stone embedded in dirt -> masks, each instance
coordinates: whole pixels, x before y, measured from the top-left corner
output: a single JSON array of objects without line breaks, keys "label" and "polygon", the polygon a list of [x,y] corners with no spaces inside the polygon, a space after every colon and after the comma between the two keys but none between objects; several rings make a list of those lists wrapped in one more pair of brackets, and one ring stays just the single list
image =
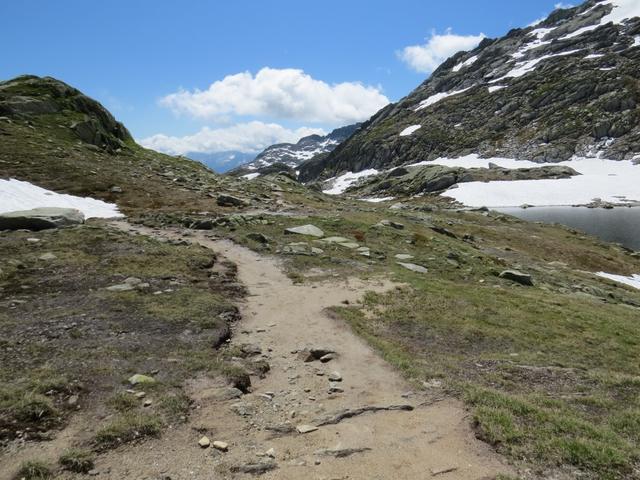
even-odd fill
[{"label": "stone embedded in dirt", "polygon": [[409,254],[396,254],[395,257],[398,260],[410,260],[414,258],[414,256]]},{"label": "stone embedded in dirt", "polygon": [[141,399],[145,397],[146,395],[146,393],[142,391],[138,392],[137,391],[134,395],[136,398]]},{"label": "stone embedded in dirt", "polygon": [[319,429],[318,428],[314,426],[305,424],[300,425],[296,426],[296,429],[298,433],[303,434],[310,433],[315,431]]},{"label": "stone embedded in dirt", "polygon": [[427,273],[428,269],[420,265],[414,264],[413,263],[397,262],[397,264],[407,269],[417,273]]},{"label": "stone embedded in dirt", "polygon": [[0,214],[0,230],[16,230],[23,229],[36,231],[75,225],[84,223],[85,217],[81,211],[71,208],[45,207],[28,210],[8,212]]},{"label": "stone embedded in dirt", "polygon": [[77,405],[79,401],[79,396],[77,395],[71,395],[67,401],[67,405],[71,407],[73,407]]},{"label": "stone embedded in dirt", "polygon": [[148,407],[152,405],[152,401],[150,400],[145,400],[143,404],[144,407]]},{"label": "stone embedded in dirt", "polygon": [[240,347],[241,352],[246,355],[249,356],[259,355],[263,352],[260,346],[255,344],[242,344]]},{"label": "stone embedded in dirt", "polygon": [[273,470],[277,468],[277,463],[272,460],[255,463],[249,463],[235,466],[231,467],[231,471],[237,473],[244,473],[256,475],[261,475],[269,471]]},{"label": "stone embedded in dirt", "polygon": [[246,200],[230,195],[222,194],[217,197],[216,201],[219,206],[226,207],[238,207],[247,206],[248,202]]},{"label": "stone embedded in dirt", "polygon": [[261,233],[251,232],[246,235],[247,238],[262,244],[266,244],[270,243],[270,239],[268,237]]},{"label": "stone embedded in dirt", "polygon": [[326,355],[330,354],[334,354],[336,353],[333,349],[324,347],[315,347],[310,349],[310,353],[315,359],[319,359]]},{"label": "stone embedded in dirt", "polygon": [[431,469],[431,476],[436,476],[444,474],[453,472],[458,470],[458,466],[447,466],[449,467],[444,467],[435,469]]},{"label": "stone embedded in dirt", "polygon": [[329,381],[336,382],[340,382],[342,381],[342,377],[340,373],[336,371],[330,373],[328,377]]},{"label": "stone embedded in dirt", "polygon": [[517,270],[506,270],[501,272],[499,276],[501,278],[507,279],[526,286],[533,286],[533,281],[531,275],[526,273],[521,272]]},{"label": "stone embedded in dirt", "polygon": [[321,456],[331,456],[337,458],[345,458],[355,454],[370,451],[373,449],[366,447],[360,447],[358,448],[346,448],[326,449],[318,450],[313,454]]},{"label": "stone embedded in dirt", "polygon": [[[335,353],[329,353],[327,354],[322,356],[319,360],[323,363],[327,363],[332,360],[336,358],[336,357]],[[324,374],[323,371],[322,374]]]},{"label": "stone embedded in dirt", "polygon": [[284,230],[285,234],[296,234],[300,235],[311,236],[320,238],[324,237],[324,232],[316,226],[309,224],[296,227],[291,227]]},{"label": "stone embedded in dirt", "polygon": [[152,384],[156,383],[156,380],[152,377],[146,375],[140,374],[135,374],[129,378],[128,381],[131,385],[146,384]]},{"label": "stone embedded in dirt", "polygon": [[199,439],[198,444],[201,448],[208,448],[211,444],[211,443],[208,437],[204,436]]},{"label": "stone embedded in dirt", "polygon": [[269,448],[265,453],[265,455],[271,458],[275,458],[276,454],[275,449],[273,448]]},{"label": "stone embedded in dirt", "polygon": [[221,441],[214,441],[212,445],[216,449],[224,452],[228,451],[228,443]]},{"label": "stone embedded in dirt", "polygon": [[55,254],[51,253],[45,253],[39,257],[38,256],[39,260],[48,261],[54,260],[58,258],[57,257]]},{"label": "stone embedded in dirt", "polygon": [[343,393],[344,391],[344,389],[336,383],[331,383],[329,387],[329,393]]},{"label": "stone embedded in dirt", "polygon": [[114,292],[121,292],[130,291],[135,289],[135,286],[131,284],[127,283],[122,283],[124,284],[118,284],[107,287],[106,286],[106,290]]},{"label": "stone embedded in dirt", "polygon": [[344,409],[334,414],[329,414],[316,420],[315,422],[318,426],[333,425],[340,423],[344,419],[350,418],[367,413],[373,413],[383,411],[413,411],[414,409],[413,405],[403,404],[398,405],[378,406],[367,406],[356,408]]}]

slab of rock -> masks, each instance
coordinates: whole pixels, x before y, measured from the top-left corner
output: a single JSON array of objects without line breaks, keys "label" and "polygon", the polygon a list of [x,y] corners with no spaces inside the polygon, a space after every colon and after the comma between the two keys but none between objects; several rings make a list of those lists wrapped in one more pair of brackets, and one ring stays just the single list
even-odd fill
[{"label": "slab of rock", "polygon": [[51,253],[45,253],[39,257],[39,260],[45,261],[49,261],[57,259],[57,257],[55,254]]},{"label": "slab of rock", "polygon": [[322,356],[319,360],[323,363],[327,363],[332,360],[336,358],[336,355],[333,353],[329,353],[327,354]]},{"label": "slab of rock", "polygon": [[285,229],[284,234],[295,234],[315,237],[320,238],[324,237],[324,232],[316,226],[309,224],[296,227],[292,227]]},{"label": "slab of rock", "polygon": [[499,276],[501,278],[507,279],[526,286],[533,286],[533,281],[531,275],[526,273],[521,272],[517,270],[506,270],[501,272]]},{"label": "slab of rock", "polygon": [[330,373],[328,377],[329,381],[336,382],[340,382],[342,381],[342,377],[340,373],[336,371]]},{"label": "slab of rock", "polygon": [[249,463],[235,466],[231,467],[231,472],[242,473],[257,475],[261,475],[277,468],[277,464],[274,460],[265,461],[256,463]]},{"label": "slab of rock", "polygon": [[428,269],[422,266],[411,263],[397,262],[397,264],[409,270],[419,273],[427,273]]},{"label": "slab of rock", "polygon": [[156,383],[156,380],[152,377],[146,375],[140,374],[135,374],[129,378],[128,381],[131,385],[148,384],[152,384]]},{"label": "slab of rock", "polygon": [[315,426],[303,424],[301,425],[296,426],[296,429],[298,433],[303,434],[310,433],[315,431],[319,429]]},{"label": "slab of rock", "polygon": [[395,257],[398,260],[409,260],[414,258],[414,256],[409,254],[396,254]]},{"label": "slab of rock", "polygon": [[248,202],[246,200],[230,195],[222,194],[217,197],[216,201],[219,206],[227,207],[231,207],[235,206],[238,207],[247,206]]},{"label": "slab of rock", "polygon": [[77,209],[69,208],[43,207],[29,210],[8,212],[0,214],[0,230],[12,230],[25,229],[35,231],[76,225],[84,223],[85,218],[83,213]]}]

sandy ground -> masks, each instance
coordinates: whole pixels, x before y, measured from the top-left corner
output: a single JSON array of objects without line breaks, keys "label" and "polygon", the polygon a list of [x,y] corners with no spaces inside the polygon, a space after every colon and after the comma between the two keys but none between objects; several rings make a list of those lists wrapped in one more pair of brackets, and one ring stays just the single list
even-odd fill
[{"label": "sandy ground", "polygon": [[[275,467],[259,477],[265,479],[365,479],[369,480],[438,478],[447,479],[473,479],[494,478],[497,473],[511,473],[511,468],[487,445],[476,439],[471,428],[469,415],[458,400],[443,398],[435,402],[433,392],[411,392],[412,387],[347,326],[325,314],[325,308],[345,302],[356,302],[368,290],[382,291],[394,287],[383,281],[365,283],[359,280],[338,278],[334,281],[311,285],[295,285],[284,274],[275,259],[262,256],[230,242],[208,238],[207,233],[199,232],[187,238],[210,248],[238,265],[239,279],[248,287],[249,295],[241,308],[243,319],[235,327],[232,343],[258,345],[271,369],[264,379],[253,378],[252,392],[239,398],[220,400],[224,386],[203,378],[188,382],[188,390],[197,406],[187,423],[168,430],[161,438],[123,447],[97,457],[98,479],[220,479],[251,478],[250,474],[238,470],[266,464]],[[303,435],[294,430],[301,425],[317,425],[321,419],[346,409],[409,404],[411,411],[380,411],[358,415]],[[323,347],[336,351],[336,358],[326,363],[303,361],[297,352],[308,347]],[[118,222],[119,228],[149,235],[181,238],[179,232],[155,231]],[[203,436],[228,443],[228,451],[223,453],[213,448],[200,448],[197,442]],[[46,453],[52,446],[29,446],[30,454]],[[343,381],[331,383],[327,377],[338,371]],[[329,393],[332,384],[344,392]],[[60,439],[69,438],[62,431]]]}]

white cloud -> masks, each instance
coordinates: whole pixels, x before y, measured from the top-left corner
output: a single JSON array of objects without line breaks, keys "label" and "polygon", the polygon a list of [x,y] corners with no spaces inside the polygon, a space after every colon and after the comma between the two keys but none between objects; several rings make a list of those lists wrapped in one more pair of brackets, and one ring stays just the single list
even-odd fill
[{"label": "white cloud", "polygon": [[313,134],[326,134],[322,129],[302,127],[295,130],[291,130],[274,123],[265,123],[256,121],[220,128],[212,129],[205,126],[195,134],[181,137],[159,134],[137,141],[142,145],[148,148],[174,155],[183,154],[190,152],[211,153],[232,150],[248,153],[256,153],[273,144],[286,142],[295,143],[302,137]]},{"label": "white cloud", "polygon": [[415,45],[406,47],[398,53],[399,58],[416,71],[424,73],[429,73],[433,71],[442,63],[454,54],[460,51],[467,51],[473,49],[485,38],[484,34],[464,36],[453,34],[449,28],[444,34],[437,34],[434,30],[430,38],[426,39],[426,43],[421,45]]},{"label": "white cloud", "polygon": [[554,9],[566,9],[571,8],[575,5],[569,3],[559,2],[554,5]]},{"label": "white cloud", "polygon": [[249,72],[234,74],[213,83],[205,90],[182,90],[163,97],[160,101],[161,105],[170,108],[177,113],[204,119],[218,119],[224,115],[259,116],[340,125],[366,120],[389,102],[378,87],[367,86],[357,82],[345,82],[331,85],[323,81],[317,80],[298,69],[285,69],[263,68],[254,75]]}]

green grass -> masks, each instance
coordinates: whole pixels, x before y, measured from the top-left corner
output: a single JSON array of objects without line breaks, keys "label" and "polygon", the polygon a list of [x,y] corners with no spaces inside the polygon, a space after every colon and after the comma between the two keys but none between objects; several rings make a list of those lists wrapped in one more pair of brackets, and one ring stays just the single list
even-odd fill
[{"label": "green grass", "polygon": [[97,448],[101,450],[111,448],[147,437],[156,437],[160,435],[163,428],[163,424],[161,418],[157,415],[137,413],[127,413],[120,415],[96,432],[95,440]]},{"label": "green grass", "polygon": [[47,463],[33,459],[32,461],[27,461],[22,463],[18,472],[15,478],[17,479],[32,480],[48,480],[54,478],[51,467]]},{"label": "green grass", "polygon": [[58,463],[66,470],[77,473],[86,473],[94,468],[95,454],[89,450],[75,449],[69,449],[60,456]]}]

